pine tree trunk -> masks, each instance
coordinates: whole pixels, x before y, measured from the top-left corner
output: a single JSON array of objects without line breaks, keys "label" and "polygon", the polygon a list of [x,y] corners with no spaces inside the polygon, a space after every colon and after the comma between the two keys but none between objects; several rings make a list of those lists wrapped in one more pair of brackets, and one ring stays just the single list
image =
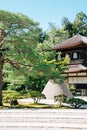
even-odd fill
[{"label": "pine tree trunk", "polygon": [[0,55],[0,106],[2,106],[2,86],[3,74],[3,60],[4,62],[3,56]]}]

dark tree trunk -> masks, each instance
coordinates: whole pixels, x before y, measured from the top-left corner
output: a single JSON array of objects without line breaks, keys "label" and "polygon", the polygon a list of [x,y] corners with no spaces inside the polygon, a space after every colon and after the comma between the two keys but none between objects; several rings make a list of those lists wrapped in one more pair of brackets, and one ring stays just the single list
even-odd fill
[{"label": "dark tree trunk", "polygon": [[4,60],[2,55],[0,55],[0,106],[2,106],[2,86],[3,74],[3,65],[4,61],[3,63]]}]

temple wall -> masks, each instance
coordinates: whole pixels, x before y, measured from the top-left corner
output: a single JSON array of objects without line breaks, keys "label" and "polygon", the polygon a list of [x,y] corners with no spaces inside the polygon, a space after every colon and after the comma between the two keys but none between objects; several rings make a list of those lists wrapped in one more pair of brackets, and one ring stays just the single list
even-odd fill
[{"label": "temple wall", "polygon": [[69,77],[68,80],[69,83],[72,84],[87,84],[87,77]]}]

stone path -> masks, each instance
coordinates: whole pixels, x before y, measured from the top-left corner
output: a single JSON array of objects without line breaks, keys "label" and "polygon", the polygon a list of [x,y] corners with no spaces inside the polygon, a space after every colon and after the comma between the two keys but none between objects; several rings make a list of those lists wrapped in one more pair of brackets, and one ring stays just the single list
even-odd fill
[{"label": "stone path", "polygon": [[87,130],[87,109],[9,109],[7,110],[0,110],[0,130]]}]

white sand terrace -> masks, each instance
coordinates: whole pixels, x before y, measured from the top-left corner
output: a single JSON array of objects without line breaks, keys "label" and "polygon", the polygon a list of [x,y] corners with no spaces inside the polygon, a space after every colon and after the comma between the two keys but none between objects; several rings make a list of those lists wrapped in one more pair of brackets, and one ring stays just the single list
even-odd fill
[{"label": "white sand terrace", "polygon": [[[87,109],[2,109],[4,110],[0,110],[0,130],[87,130]],[[53,104],[54,104],[54,100],[48,100],[44,99],[46,100],[41,100],[42,103]],[[33,102],[33,100],[29,98],[30,99],[23,99],[19,101],[23,102]],[[79,97],[81,98],[87,101],[87,97]]]},{"label": "white sand terrace", "polygon": [[[39,101],[41,102],[40,103],[53,104],[55,104],[54,99],[43,99]],[[17,101],[22,102],[27,102],[32,103],[33,101],[33,99],[31,98],[27,98],[25,99],[20,99]],[[87,101],[87,96],[79,96],[74,98],[80,98],[86,101]]]},{"label": "white sand terrace", "polygon": [[9,109],[7,110],[0,110],[0,130],[87,130],[87,109]]}]

